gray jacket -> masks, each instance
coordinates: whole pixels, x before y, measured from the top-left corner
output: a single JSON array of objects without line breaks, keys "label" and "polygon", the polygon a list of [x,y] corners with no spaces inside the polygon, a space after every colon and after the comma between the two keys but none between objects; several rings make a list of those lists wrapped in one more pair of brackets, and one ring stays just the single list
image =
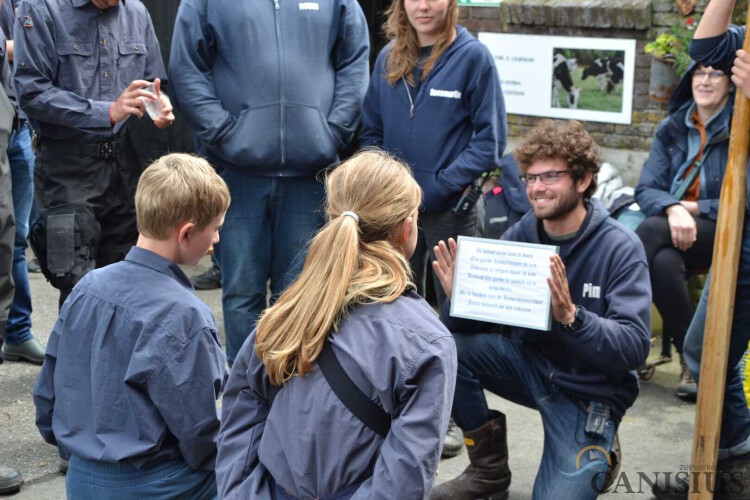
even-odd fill
[{"label": "gray jacket", "polygon": [[385,440],[366,427],[348,410],[332,391],[317,366],[309,375],[294,378],[283,387],[270,408],[267,402],[270,383],[265,369],[255,353],[255,330],[248,338],[237,358],[224,393],[216,472],[220,498],[270,498],[270,478],[297,498],[307,499],[330,495],[356,483],[363,482],[351,498],[413,499],[428,498],[433,484],[453,399],[457,365],[454,340],[425,301],[411,291],[390,304],[370,304],[356,307],[329,340],[344,369],[357,386],[392,416],[392,426]]}]

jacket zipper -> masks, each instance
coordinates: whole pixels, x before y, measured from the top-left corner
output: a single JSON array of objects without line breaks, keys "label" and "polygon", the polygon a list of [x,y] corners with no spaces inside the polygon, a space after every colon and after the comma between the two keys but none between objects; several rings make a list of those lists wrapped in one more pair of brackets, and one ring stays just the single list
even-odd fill
[{"label": "jacket zipper", "polygon": [[410,120],[413,119],[414,115],[414,103],[407,83],[403,75],[401,79],[404,85],[410,105],[409,116]]},{"label": "jacket zipper", "polygon": [[285,166],[285,103],[284,99],[285,91],[285,84],[283,57],[283,51],[280,22],[280,0],[274,0],[275,27],[278,53],[279,72],[280,110],[280,140],[281,166]]}]

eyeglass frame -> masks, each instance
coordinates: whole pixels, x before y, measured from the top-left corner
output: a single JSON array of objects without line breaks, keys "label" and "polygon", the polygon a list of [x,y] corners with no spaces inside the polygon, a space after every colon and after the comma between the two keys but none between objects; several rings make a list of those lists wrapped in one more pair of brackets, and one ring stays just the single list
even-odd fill
[{"label": "eyeglass frame", "polygon": [[[534,185],[537,179],[541,181],[543,185],[553,185],[560,181],[559,175],[565,173],[569,174],[575,179],[575,173],[570,170],[551,170],[535,174],[522,174],[518,176],[522,184],[527,187]],[[552,177],[548,177],[546,182],[543,176],[548,176],[553,173]]]},{"label": "eyeglass frame", "polygon": [[692,79],[695,80],[701,81],[707,76],[709,82],[714,83],[718,83],[722,78],[727,76],[725,73],[719,70],[714,70],[708,71],[704,69],[695,70],[692,75]]}]

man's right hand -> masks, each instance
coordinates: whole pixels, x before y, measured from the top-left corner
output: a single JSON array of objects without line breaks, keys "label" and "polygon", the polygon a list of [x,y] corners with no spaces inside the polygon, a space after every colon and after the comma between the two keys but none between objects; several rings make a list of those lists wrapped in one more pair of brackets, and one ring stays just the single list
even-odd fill
[{"label": "man's right hand", "polygon": [[692,247],[697,238],[697,225],[695,220],[685,207],[680,204],[668,206],[666,210],[673,245],[680,250],[685,251]]},{"label": "man's right hand", "polygon": [[133,115],[140,119],[144,116],[145,110],[145,106],[142,97],[151,99],[153,95],[144,88],[150,86],[150,82],[143,80],[133,80],[128,86],[117,98],[111,111],[111,119],[116,123],[126,119],[128,116]]},{"label": "man's right hand", "polygon": [[451,298],[455,265],[455,259],[457,251],[457,246],[456,241],[452,238],[448,238],[448,244],[441,240],[433,249],[436,259],[432,264],[435,275],[438,277],[444,292],[448,298]]}]

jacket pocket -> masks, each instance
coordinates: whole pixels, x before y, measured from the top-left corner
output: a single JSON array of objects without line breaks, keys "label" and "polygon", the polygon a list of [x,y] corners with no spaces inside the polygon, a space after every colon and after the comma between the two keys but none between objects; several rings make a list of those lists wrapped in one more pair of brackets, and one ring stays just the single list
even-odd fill
[{"label": "jacket pocket", "polygon": [[325,118],[319,109],[311,106],[296,104],[287,104],[285,110],[285,126],[286,130],[285,143],[287,164],[294,166],[326,166],[335,160],[337,155],[339,146],[332,133]]},{"label": "jacket pocket", "polygon": [[148,49],[144,42],[132,40],[124,40],[119,42],[118,52],[117,69],[120,82],[122,85],[127,86],[134,80],[143,79],[145,75],[145,68]]},{"label": "jacket pocket", "polygon": [[258,108],[245,108],[240,112],[234,125],[221,142],[211,148],[214,153],[234,165],[264,168],[279,166],[281,162],[279,114],[279,104],[273,104]]},{"label": "jacket pocket", "polygon": [[94,81],[94,74],[96,70],[96,63],[93,58],[94,48],[93,43],[89,42],[70,40],[72,41],[59,41],[56,45],[56,50],[59,62],[57,79],[60,85],[63,89],[82,94],[81,90],[86,90],[92,86]]},{"label": "jacket pocket", "polygon": [[457,200],[460,194],[460,190],[456,191],[450,186],[445,183],[440,177],[440,172],[437,172],[414,169],[414,175],[417,182],[423,190],[423,209],[427,212],[438,212],[451,207]]}]

